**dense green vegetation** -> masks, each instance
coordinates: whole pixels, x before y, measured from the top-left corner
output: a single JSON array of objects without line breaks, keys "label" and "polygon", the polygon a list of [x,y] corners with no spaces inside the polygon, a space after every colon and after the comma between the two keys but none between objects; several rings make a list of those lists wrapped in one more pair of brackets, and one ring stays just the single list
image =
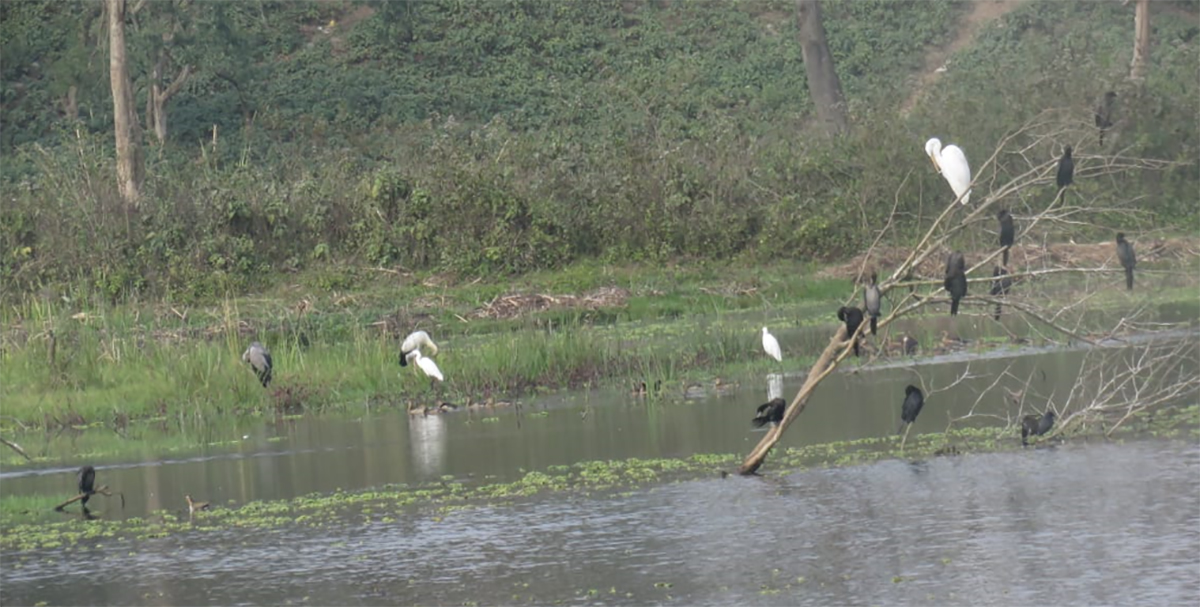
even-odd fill
[{"label": "dense green vegetation", "polygon": [[[945,187],[919,150],[933,133],[963,146],[978,164],[1005,133],[1042,110],[1058,109],[1060,133],[1030,150],[1049,160],[1068,141],[1084,154],[1096,154],[1089,101],[1108,85],[1122,92],[1122,112],[1116,142],[1124,154],[1184,161],[1178,169],[1077,185],[1093,206],[1134,210],[1126,230],[1195,226],[1199,95],[1195,18],[1158,17],[1149,77],[1141,94],[1123,83],[1131,51],[1132,11],[1115,3],[1030,2],[983,31],[905,119],[896,115],[928,47],[950,38],[965,7],[960,2],[825,1],[826,28],[856,129],[843,139],[827,140],[812,132],[791,0],[720,2],[510,0],[491,2],[356,3],[344,2],[149,3],[130,23],[131,72],[143,107],[151,64],[167,31],[173,31],[166,84],[182,65],[195,65],[195,74],[169,106],[169,140],[148,147],[146,195],[139,209],[126,209],[115,193],[105,30],[97,1],[0,4],[0,37],[4,42],[0,145],[5,203],[0,210],[0,278],[11,301],[35,294],[214,301],[230,293],[260,290],[301,269],[322,278],[325,288],[344,290],[363,283],[339,268],[377,266],[469,276],[507,276],[588,259],[608,261],[828,259],[859,251],[898,203],[899,235],[908,234],[944,203]],[[1170,11],[1192,11],[1194,4],[1171,3]],[[74,98],[78,117],[64,110]]]}]

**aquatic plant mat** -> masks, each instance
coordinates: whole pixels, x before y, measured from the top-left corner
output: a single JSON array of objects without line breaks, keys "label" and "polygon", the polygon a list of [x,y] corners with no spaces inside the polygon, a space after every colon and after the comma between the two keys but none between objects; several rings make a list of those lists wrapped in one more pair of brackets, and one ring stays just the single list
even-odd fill
[{"label": "aquatic plant mat", "polygon": [[[189,515],[186,510],[156,511],[148,516],[105,521],[102,509],[95,520],[86,520],[77,512],[60,513],[52,511],[50,501],[18,496],[0,498],[0,551],[20,553],[109,546],[111,542],[146,541],[188,532],[199,533],[243,529],[274,529],[289,526],[319,527],[357,521],[363,524],[390,524],[402,518],[420,517],[436,523],[447,513],[470,508],[502,506],[552,494],[597,496],[617,495],[636,490],[652,490],[654,485],[708,478],[739,482],[734,472],[741,457],[737,454],[700,454],[678,459],[637,459],[583,462],[528,472],[512,483],[491,483],[447,479],[422,485],[388,485],[365,491],[313,494],[286,500],[217,504],[210,510]],[[782,476],[808,468],[852,466],[892,458],[916,460],[1020,449],[1019,438],[1011,428],[965,428],[909,437],[902,453],[898,435],[779,449],[762,471],[764,476]],[[1114,435],[1114,440],[1195,440],[1200,434],[1200,404],[1146,411]],[[1066,448],[1103,438],[1101,428],[1080,428],[1078,432],[1041,441],[1030,448]],[[12,567],[20,567],[19,561],[10,561]]]}]

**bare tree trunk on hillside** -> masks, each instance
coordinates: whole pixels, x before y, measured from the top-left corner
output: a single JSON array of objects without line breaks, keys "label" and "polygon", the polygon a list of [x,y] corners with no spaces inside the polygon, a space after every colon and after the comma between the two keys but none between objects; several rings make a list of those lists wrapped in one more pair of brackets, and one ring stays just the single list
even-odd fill
[{"label": "bare tree trunk on hillside", "polygon": [[819,0],[797,0],[797,12],[799,36],[806,73],[809,92],[815,106],[818,117],[829,134],[840,134],[848,128],[844,96],[827,43],[826,34],[822,20]]},{"label": "bare tree trunk on hillside", "polygon": [[1147,60],[1149,55],[1151,30],[1150,25],[1150,13],[1149,0],[1138,0],[1135,15],[1135,45],[1131,64],[1130,79],[1135,82],[1140,82],[1144,80]]},{"label": "bare tree trunk on hillside", "polygon": [[149,108],[154,132],[157,140],[160,144],[165,143],[168,134],[166,106],[169,101],[182,87],[188,79],[191,73],[191,66],[184,66],[171,83],[165,89],[160,82],[166,66],[168,56],[167,51],[163,48],[152,72]]},{"label": "bare tree trunk on hillside", "polygon": [[141,130],[137,119],[127,61],[124,30],[125,10],[125,0],[105,0],[109,18],[110,56],[110,81],[113,99],[117,168],[120,194],[128,207],[136,207],[139,201],[144,169],[141,145]]}]

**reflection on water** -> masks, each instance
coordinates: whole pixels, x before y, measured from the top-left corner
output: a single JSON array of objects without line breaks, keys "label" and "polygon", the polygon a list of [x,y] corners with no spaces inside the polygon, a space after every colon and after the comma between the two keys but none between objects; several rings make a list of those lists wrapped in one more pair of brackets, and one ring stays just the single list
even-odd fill
[{"label": "reflection on water", "polygon": [[782,374],[772,373],[767,376],[767,381],[768,387],[766,400],[769,401],[778,398],[783,398],[783,381],[784,379]]},{"label": "reflection on water", "polygon": [[1200,447],[1196,443],[1145,441],[1122,444],[1083,444],[937,459],[916,464],[893,460],[858,467],[804,471],[786,477],[701,479],[610,496],[553,495],[514,505],[454,512],[439,520],[428,513],[405,511],[389,524],[348,520],[342,525],[243,532],[203,530],[163,539],[31,555],[16,568],[8,557],[0,579],[5,603],[224,604],[306,602],[314,604],[515,604],[519,603],[728,605],[821,604],[1191,604],[1200,592],[1200,502],[1194,484],[1200,469]]},{"label": "reflection on water", "polygon": [[443,469],[442,461],[446,450],[446,431],[443,417],[439,415],[409,416],[409,439],[415,465],[422,476],[433,477],[440,475]]}]

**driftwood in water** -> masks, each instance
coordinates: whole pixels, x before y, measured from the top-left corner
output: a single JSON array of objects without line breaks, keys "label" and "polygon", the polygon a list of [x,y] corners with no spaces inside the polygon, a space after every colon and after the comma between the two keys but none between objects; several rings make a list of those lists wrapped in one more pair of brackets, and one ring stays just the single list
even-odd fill
[{"label": "driftwood in water", "polygon": [[[53,510],[61,512],[67,506],[86,497],[97,494],[103,495],[109,497],[113,496],[114,492],[110,491],[108,485],[104,485],[89,493],[81,493],[58,505]],[[121,499],[121,506],[123,510],[125,506],[125,500],[122,492],[115,492]]]},{"label": "driftwood in water", "polygon": [[17,444],[0,437],[0,442],[9,447],[25,458],[28,461],[32,461],[32,458]]}]

